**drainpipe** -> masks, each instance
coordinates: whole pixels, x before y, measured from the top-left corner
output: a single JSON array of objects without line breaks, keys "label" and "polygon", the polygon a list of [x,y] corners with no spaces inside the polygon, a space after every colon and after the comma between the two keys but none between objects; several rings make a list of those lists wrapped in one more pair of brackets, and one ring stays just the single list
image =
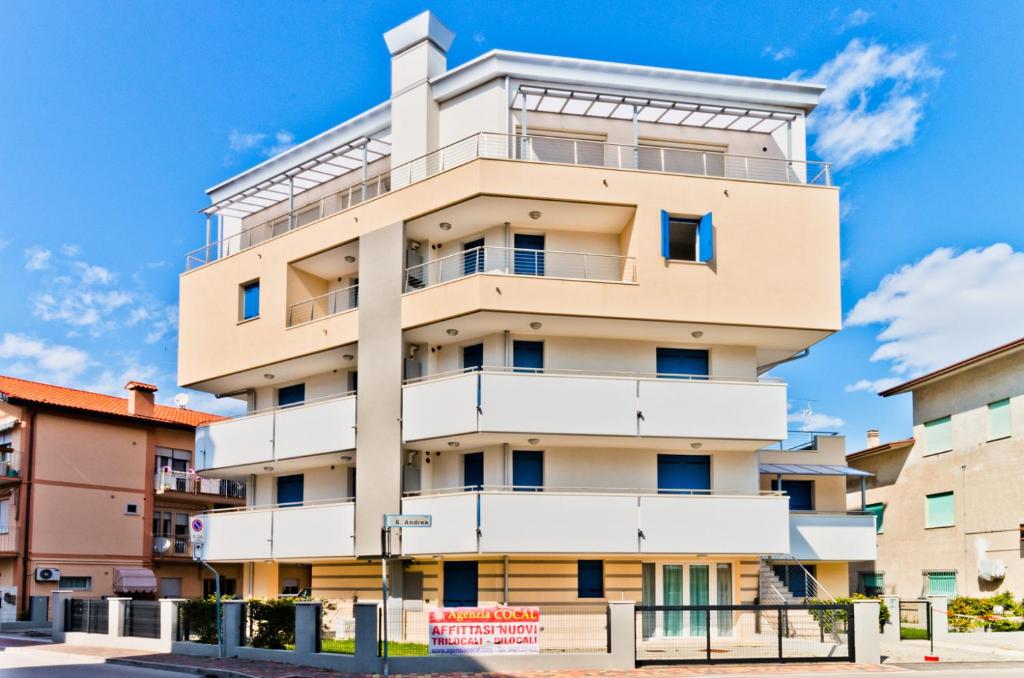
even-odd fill
[{"label": "drainpipe", "polygon": [[24,473],[22,484],[24,488],[24,516],[19,515],[19,523],[22,527],[22,583],[21,588],[22,594],[19,599],[19,607],[23,612],[27,607],[29,598],[28,593],[29,571],[29,554],[31,523],[32,491],[32,477],[34,465],[34,458],[36,434],[36,411],[32,409],[29,419],[29,438],[27,446]]},{"label": "drainpipe", "polygon": [[866,511],[866,478],[862,476],[860,479],[860,486],[861,508],[862,511]]}]

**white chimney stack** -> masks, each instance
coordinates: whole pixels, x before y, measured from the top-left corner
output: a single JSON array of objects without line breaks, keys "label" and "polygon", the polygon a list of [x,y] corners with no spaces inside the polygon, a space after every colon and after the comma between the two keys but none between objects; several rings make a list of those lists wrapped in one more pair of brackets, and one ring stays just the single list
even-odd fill
[{"label": "white chimney stack", "polygon": [[880,435],[879,430],[875,429],[868,429],[866,436],[866,447],[871,448],[876,447],[880,445]]}]

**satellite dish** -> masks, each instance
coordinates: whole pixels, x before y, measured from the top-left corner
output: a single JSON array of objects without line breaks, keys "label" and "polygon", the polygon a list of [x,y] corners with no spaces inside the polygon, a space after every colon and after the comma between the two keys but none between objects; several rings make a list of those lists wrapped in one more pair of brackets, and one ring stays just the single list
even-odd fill
[{"label": "satellite dish", "polygon": [[188,394],[184,393],[179,393],[174,396],[173,401],[179,408],[183,408],[187,406],[189,399]]},{"label": "satellite dish", "polygon": [[172,543],[170,539],[165,537],[154,539],[153,546],[153,552],[160,554],[165,554],[172,548]]}]

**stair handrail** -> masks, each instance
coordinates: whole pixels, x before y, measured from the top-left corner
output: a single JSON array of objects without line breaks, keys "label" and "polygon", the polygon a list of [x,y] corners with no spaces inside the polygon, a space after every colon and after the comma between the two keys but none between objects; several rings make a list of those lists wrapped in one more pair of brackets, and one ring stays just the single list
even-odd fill
[{"label": "stair handrail", "polygon": [[[801,563],[790,553],[783,554],[783,559],[787,559],[800,568],[804,577],[814,583],[816,593],[815,598],[824,599],[831,603],[836,603],[836,599],[820,581],[815,578],[805,566]],[[774,562],[780,559],[773,557],[769,559]],[[825,596],[820,595],[824,592]]]}]

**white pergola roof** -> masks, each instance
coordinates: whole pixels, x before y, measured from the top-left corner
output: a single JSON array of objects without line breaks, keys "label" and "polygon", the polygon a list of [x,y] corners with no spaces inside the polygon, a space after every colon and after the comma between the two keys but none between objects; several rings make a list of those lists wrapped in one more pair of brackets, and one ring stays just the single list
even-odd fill
[{"label": "white pergola roof", "polygon": [[521,85],[514,94],[511,108],[522,110],[524,103],[528,112],[544,112],[610,119],[632,120],[635,110],[638,121],[682,126],[764,133],[769,134],[797,118],[797,114],[743,106],[739,107],[704,103],[693,103],[578,90],[574,88],[556,88]]},{"label": "white pergola roof", "polygon": [[288,199],[346,174],[362,170],[364,163],[368,165],[391,153],[390,131],[378,136],[362,137],[349,141],[286,169],[254,186],[217,201],[202,211],[207,214],[221,214],[227,216],[243,217]]}]

